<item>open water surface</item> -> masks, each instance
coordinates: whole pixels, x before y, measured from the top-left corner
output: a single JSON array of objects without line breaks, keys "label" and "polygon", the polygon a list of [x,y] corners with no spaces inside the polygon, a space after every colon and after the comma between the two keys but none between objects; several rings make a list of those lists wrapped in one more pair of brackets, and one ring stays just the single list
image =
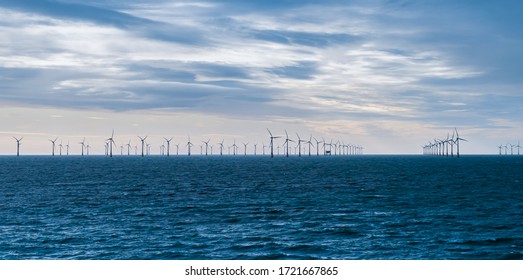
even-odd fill
[{"label": "open water surface", "polygon": [[466,156],[458,159],[426,156],[377,156],[276,158],[247,156],[138,157],[66,156],[59,157],[33,156],[14,157],[4,156],[0,158],[0,259],[523,259],[523,156]]}]

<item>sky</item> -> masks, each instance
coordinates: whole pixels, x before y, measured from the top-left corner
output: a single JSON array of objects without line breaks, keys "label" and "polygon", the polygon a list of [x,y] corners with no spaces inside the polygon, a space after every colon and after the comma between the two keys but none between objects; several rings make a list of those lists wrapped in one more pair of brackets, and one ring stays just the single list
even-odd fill
[{"label": "sky", "polygon": [[249,143],[249,153],[253,152],[253,144],[268,145],[268,128],[276,135],[285,135],[285,129],[293,139],[314,137],[363,146],[365,154],[421,154],[422,146],[435,139],[445,139],[456,128],[467,141],[460,146],[462,154],[490,154],[499,152],[497,146],[523,140],[523,28],[523,3],[516,1],[429,0],[423,1],[395,0],[259,1],[220,0],[216,1],[72,0],[0,0],[0,154],[13,155],[16,151],[15,137],[22,137],[21,154],[50,154],[50,139],[58,138],[64,146],[69,142],[71,155],[82,151],[79,144],[85,136],[94,153],[104,153],[104,141],[114,132],[116,145],[139,144],[137,136],[148,135],[154,153],[158,153],[164,137],[173,138],[183,152],[189,135],[196,146],[210,138],[213,145],[224,140],[226,145]]}]

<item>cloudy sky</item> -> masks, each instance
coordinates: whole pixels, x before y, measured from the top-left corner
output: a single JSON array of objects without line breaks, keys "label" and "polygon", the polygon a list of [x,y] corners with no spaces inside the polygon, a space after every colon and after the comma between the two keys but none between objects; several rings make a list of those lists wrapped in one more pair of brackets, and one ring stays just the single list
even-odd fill
[{"label": "cloudy sky", "polygon": [[188,134],[197,145],[203,140],[256,143],[268,142],[267,127],[280,136],[286,128],[294,138],[312,136],[365,146],[365,153],[420,153],[422,145],[434,138],[444,138],[456,127],[469,142],[462,146],[462,153],[496,153],[498,144],[514,143],[523,138],[523,5],[520,1],[446,0],[411,1],[407,0],[301,1],[231,1],[59,0],[0,0],[0,154],[13,154],[16,146],[12,136],[23,137],[22,152],[27,153],[50,153],[49,137],[70,144],[72,154],[80,151],[79,143],[85,136],[95,152],[103,153],[103,140],[114,130],[118,147],[130,141],[137,145],[137,135],[148,135],[154,149],[159,150],[163,137],[174,137],[175,143],[186,142]]}]

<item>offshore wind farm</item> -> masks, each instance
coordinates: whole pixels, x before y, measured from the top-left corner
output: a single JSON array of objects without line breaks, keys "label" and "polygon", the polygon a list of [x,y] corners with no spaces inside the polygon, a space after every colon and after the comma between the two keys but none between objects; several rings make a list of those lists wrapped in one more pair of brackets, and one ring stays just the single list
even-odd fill
[{"label": "offshore wind farm", "polygon": [[519,175],[523,169],[520,144],[523,137],[522,83],[523,63],[522,3],[514,1],[340,1],[228,1],[160,1],[0,0],[0,227],[0,259],[236,259],[306,260],[391,259],[523,259],[523,188]]}]

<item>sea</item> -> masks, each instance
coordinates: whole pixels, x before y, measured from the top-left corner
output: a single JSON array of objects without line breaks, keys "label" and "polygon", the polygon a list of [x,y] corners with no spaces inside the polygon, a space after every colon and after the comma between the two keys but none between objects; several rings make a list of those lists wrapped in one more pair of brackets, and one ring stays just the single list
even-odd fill
[{"label": "sea", "polygon": [[523,156],[479,156],[466,155],[461,157],[409,156],[306,156],[276,157],[248,156],[115,156],[111,158],[104,156],[0,156],[0,259],[148,260],[152,259],[171,260],[281,260],[396,260],[474,260],[523,259]]}]

